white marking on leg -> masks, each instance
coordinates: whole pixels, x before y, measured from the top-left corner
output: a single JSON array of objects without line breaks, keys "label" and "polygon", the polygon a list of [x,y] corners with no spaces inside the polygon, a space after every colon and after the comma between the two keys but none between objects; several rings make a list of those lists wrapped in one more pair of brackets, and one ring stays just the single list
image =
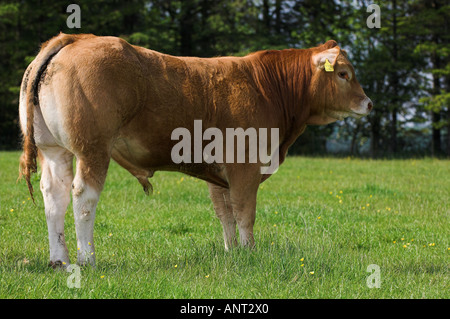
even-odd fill
[{"label": "white marking on leg", "polygon": [[226,220],[222,219],[221,221],[223,229],[224,242],[225,246],[225,250],[228,251],[232,248],[237,245],[236,236],[236,222],[233,220]]},{"label": "white marking on leg", "polygon": [[[222,214],[220,217],[223,228],[224,242],[225,246],[225,250],[228,251],[232,248],[237,245],[236,236],[236,222],[233,215],[232,210],[231,203],[227,200],[227,196],[223,193],[223,201]],[[228,198],[229,200],[229,195]]]}]

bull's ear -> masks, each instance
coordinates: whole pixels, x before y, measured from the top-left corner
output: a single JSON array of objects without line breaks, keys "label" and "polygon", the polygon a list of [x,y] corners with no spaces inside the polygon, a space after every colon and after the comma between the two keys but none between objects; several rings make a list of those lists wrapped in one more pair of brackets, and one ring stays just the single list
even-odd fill
[{"label": "bull's ear", "polygon": [[325,50],[338,46],[338,43],[334,40],[328,40],[326,43],[322,44],[319,46],[319,50]]},{"label": "bull's ear", "polygon": [[312,65],[318,69],[322,70],[323,69],[328,72],[333,72],[334,70],[334,66],[335,64],[340,51],[340,48],[337,46],[330,49],[315,53],[312,56]]}]

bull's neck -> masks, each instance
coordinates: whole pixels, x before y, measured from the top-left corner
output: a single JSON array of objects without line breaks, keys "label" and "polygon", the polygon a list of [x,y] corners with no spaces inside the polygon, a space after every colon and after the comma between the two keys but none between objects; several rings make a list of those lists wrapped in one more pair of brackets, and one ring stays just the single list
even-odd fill
[{"label": "bull's neck", "polygon": [[289,143],[293,143],[297,137],[301,134],[305,127],[307,119],[309,115],[310,101],[309,85],[311,80],[312,74],[310,59],[311,55],[310,50],[306,49],[289,49],[285,50],[273,50],[256,53],[252,63],[254,72],[255,81],[268,107],[276,109],[276,112],[270,112],[278,114],[277,120],[280,126],[285,128],[284,139]]}]

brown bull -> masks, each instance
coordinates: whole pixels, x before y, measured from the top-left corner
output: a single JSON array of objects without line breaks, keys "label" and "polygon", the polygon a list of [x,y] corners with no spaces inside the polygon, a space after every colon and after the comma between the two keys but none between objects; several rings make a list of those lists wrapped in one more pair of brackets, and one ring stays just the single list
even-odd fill
[{"label": "brown bull", "polygon": [[[184,128],[193,133],[194,120],[202,120],[202,129],[215,128],[223,132],[228,128],[278,128],[279,143],[268,147],[276,149],[280,164],[284,159],[288,148],[305,129],[307,125],[327,124],[347,116],[360,117],[369,113],[373,105],[360,86],[345,53],[333,39],[320,46],[308,49],[273,50],[257,52],[244,57],[199,58],[193,57],[175,57],[132,45],[119,38],[60,34],[43,45],[39,54],[26,70],[22,83],[20,97],[20,121],[24,139],[24,152],[21,159],[21,174],[25,177],[31,193],[30,175],[37,170],[36,158],[39,154],[42,171],[40,186],[44,199],[49,235],[50,260],[53,267],[70,263],[64,236],[64,216],[72,192],[78,251],[78,264],[95,263],[93,231],[96,208],[111,158],[135,176],[147,191],[151,186],[148,180],[156,170],[178,171],[207,181],[215,211],[223,226],[226,250],[236,244],[236,223],[239,230],[241,244],[252,246],[258,185],[269,176],[260,172],[263,164],[260,160],[241,163],[226,161],[209,163],[204,160],[181,163],[173,160],[172,151],[177,142],[171,136],[176,128]],[[75,155],[77,164],[74,177],[72,163]],[[236,151],[224,147],[223,152],[229,154]]]}]

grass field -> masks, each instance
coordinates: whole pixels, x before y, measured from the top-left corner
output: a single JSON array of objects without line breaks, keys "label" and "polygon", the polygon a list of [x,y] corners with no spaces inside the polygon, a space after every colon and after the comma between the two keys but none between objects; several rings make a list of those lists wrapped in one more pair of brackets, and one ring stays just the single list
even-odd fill
[{"label": "grass field", "polygon": [[[0,298],[389,298],[449,298],[450,224],[450,162],[430,159],[418,160],[372,160],[290,157],[272,177],[260,186],[255,229],[256,248],[224,251],[221,224],[215,216],[205,182],[176,173],[157,172],[153,179],[154,195],[146,197],[138,181],[115,163],[111,164],[107,181],[98,206],[95,229],[97,268],[81,268],[81,288],[67,288],[69,273],[48,268],[49,255],[46,223],[38,176],[33,182],[36,193],[36,206],[29,199],[27,188],[23,181],[16,184],[19,152],[1,152],[0,157]],[[72,208],[66,214],[66,239],[72,261],[76,261],[76,242]],[[372,264],[379,265],[381,288],[368,288],[366,280],[372,274],[366,270]]]}]

